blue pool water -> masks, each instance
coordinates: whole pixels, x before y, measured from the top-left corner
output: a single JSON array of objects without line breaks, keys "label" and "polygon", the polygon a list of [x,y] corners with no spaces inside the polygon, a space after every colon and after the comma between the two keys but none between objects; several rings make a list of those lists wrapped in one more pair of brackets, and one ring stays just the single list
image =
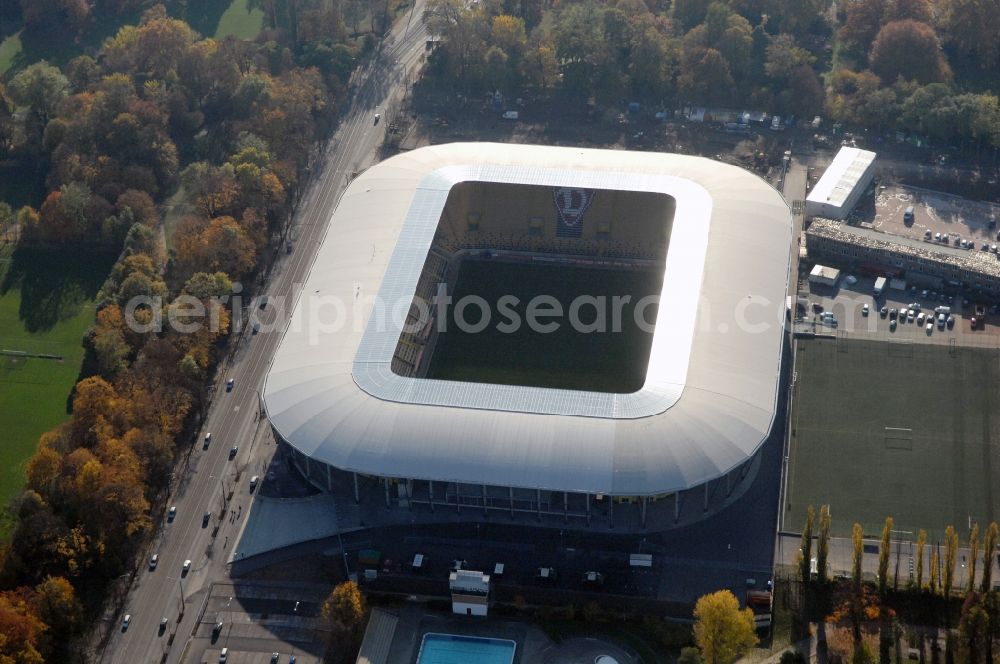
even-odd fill
[{"label": "blue pool water", "polygon": [[516,646],[515,641],[432,633],[427,633],[423,638],[417,664],[512,664]]}]

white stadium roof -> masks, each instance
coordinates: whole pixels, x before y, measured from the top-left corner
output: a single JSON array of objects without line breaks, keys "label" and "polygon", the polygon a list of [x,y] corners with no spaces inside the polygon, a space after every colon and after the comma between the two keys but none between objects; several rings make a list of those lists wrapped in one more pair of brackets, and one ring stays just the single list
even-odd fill
[{"label": "white stadium roof", "polygon": [[[309,457],[344,470],[383,476],[617,495],[654,495],[690,488],[725,474],[751,458],[770,433],[777,401],[792,228],[790,212],[782,197],[761,179],[741,169],[702,158],[669,154],[479,143],[429,146],[388,159],[358,176],[341,198],[269,371],[262,397],[271,425],[284,440]],[[383,302],[409,304],[450,188],[462,180],[663,192],[677,199],[657,320],[644,389],[632,394],[611,394],[400,377],[388,368],[402,323],[372,314],[376,293]]]}]

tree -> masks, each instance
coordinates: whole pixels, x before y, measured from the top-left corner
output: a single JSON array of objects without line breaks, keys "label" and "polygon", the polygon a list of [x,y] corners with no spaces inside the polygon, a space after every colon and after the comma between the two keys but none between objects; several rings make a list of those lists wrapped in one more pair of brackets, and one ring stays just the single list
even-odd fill
[{"label": "tree", "polygon": [[916,544],[916,585],[917,589],[923,589],[924,556],[927,534],[926,530],[920,529],[918,533]]},{"label": "tree", "polygon": [[991,522],[986,535],[983,551],[983,574],[980,589],[982,594],[985,595],[992,591],[992,571],[994,556],[996,553],[998,541],[998,527],[996,522]]},{"label": "tree", "polygon": [[947,35],[949,41],[955,45],[960,52],[974,55],[980,67],[985,70],[996,67],[1000,60],[1000,4],[981,0],[940,0],[941,19],[940,23]]},{"label": "tree", "polygon": [[723,103],[730,100],[735,83],[728,63],[719,51],[712,48],[690,50],[686,48],[682,53],[681,73],[678,83],[682,94],[695,101],[706,103]]},{"label": "tree", "polygon": [[828,504],[821,505],[819,516],[819,529],[817,543],[817,565],[818,579],[820,586],[824,586],[827,581],[827,573],[829,549],[831,518]]},{"label": "tree", "polygon": [[974,523],[971,530],[969,540],[968,574],[966,592],[968,594],[973,592],[975,588],[976,569],[979,555],[979,527],[978,523]]},{"label": "tree", "polygon": [[880,597],[884,599],[886,597],[888,582],[888,567],[891,549],[891,539],[893,523],[892,517],[887,517],[884,523],[879,549],[878,578],[878,584]]},{"label": "tree", "polygon": [[899,78],[915,81],[922,84],[947,81],[952,75],[941,51],[939,42],[931,26],[911,19],[889,22],[880,30],[873,43],[869,57],[870,68],[878,75],[884,84],[892,84]]},{"label": "tree", "polygon": [[34,612],[21,590],[0,592],[0,643],[0,661],[15,664],[43,664],[44,660],[39,650],[39,642],[45,630],[46,626]]},{"label": "tree", "polygon": [[852,584],[856,590],[860,591],[862,583],[863,541],[863,529],[860,524],[855,523],[852,528],[852,541],[853,549],[852,572]]},{"label": "tree", "polygon": [[705,20],[709,5],[709,0],[675,0],[672,4],[672,17],[675,23],[678,25],[682,32],[686,32],[700,24]]},{"label": "tree", "polygon": [[811,559],[814,516],[815,516],[813,506],[810,504],[807,509],[806,520],[801,536],[800,549],[800,559],[799,563],[800,571],[800,578],[804,587],[804,591],[807,592],[811,576]]},{"label": "tree", "polygon": [[984,603],[976,592],[969,592],[963,604],[958,629],[958,645],[960,650],[964,655],[964,661],[971,663],[984,662],[988,664],[993,660],[984,657],[990,650],[990,643],[992,639],[989,616],[984,607]]},{"label": "tree", "polygon": [[780,34],[772,40],[766,49],[766,60],[764,66],[767,75],[777,80],[786,80],[796,68],[803,65],[811,66],[815,59],[809,52],[797,45],[793,36],[789,34]]},{"label": "tree", "polygon": [[78,632],[82,625],[83,611],[72,584],[64,577],[48,576],[35,587],[31,600],[37,615],[49,628],[45,638],[49,643],[48,650],[65,653],[70,641]]},{"label": "tree", "polygon": [[946,600],[950,598],[953,586],[958,547],[958,537],[953,526],[947,526],[945,533],[945,545],[946,543],[944,566],[942,577],[942,591]]},{"label": "tree", "polygon": [[939,552],[936,548],[932,553],[930,562],[929,589],[932,595],[936,595],[938,591],[940,572],[939,574],[940,566]]},{"label": "tree", "polygon": [[335,586],[321,607],[321,615],[329,627],[331,643],[335,643],[344,661],[353,661],[361,635],[366,613],[365,599],[354,581],[347,581]]},{"label": "tree", "polygon": [[705,664],[729,664],[757,643],[753,612],[749,608],[741,610],[737,599],[729,590],[722,590],[699,598],[694,608],[694,639],[701,652],[702,659]]},{"label": "tree", "polygon": [[42,129],[55,114],[58,104],[67,96],[69,89],[69,82],[59,69],[43,60],[29,66],[17,73],[9,83],[8,92],[13,100],[20,106],[26,106],[37,120]]},{"label": "tree", "polygon": [[700,652],[698,648],[690,647],[683,647],[677,660],[677,664],[702,664],[702,660]]}]

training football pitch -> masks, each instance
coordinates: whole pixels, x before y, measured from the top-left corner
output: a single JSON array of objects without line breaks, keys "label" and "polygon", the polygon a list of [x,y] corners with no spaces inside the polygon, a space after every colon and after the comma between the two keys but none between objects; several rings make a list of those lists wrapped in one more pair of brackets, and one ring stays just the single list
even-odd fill
[{"label": "training football pitch", "polygon": [[[446,330],[439,334],[426,377],[449,380],[619,393],[630,393],[641,389],[644,382],[653,335],[634,324],[636,302],[649,295],[659,294],[662,284],[662,272],[651,270],[594,268],[563,265],[512,264],[485,260],[466,260],[461,263],[452,295],[456,306],[466,295],[480,296],[492,310],[490,322],[481,332],[463,331],[456,324],[457,306],[450,307]],[[570,323],[569,311],[572,301],[579,295],[605,297],[605,332],[577,332]],[[540,323],[559,323],[553,332],[534,332],[527,323],[528,303],[537,296],[551,296],[560,303],[564,316],[537,318]],[[500,315],[497,304],[502,296],[515,296],[520,303],[513,306],[522,323],[514,332],[497,327],[507,322],[510,317]],[[612,297],[629,295],[632,299],[621,307],[621,331],[613,331]],[[595,307],[588,305],[579,308],[579,320],[585,324],[598,323]],[[471,326],[481,322],[479,306],[468,306],[461,316]],[[645,318],[652,323],[656,320],[656,308],[654,304],[645,311]]]},{"label": "training football pitch", "polygon": [[863,525],[866,535],[878,535],[886,516],[894,517],[894,527],[904,539],[912,539],[921,527],[933,538],[940,538],[946,526],[954,525],[959,532],[967,532],[970,523],[986,524],[1000,516],[1000,349],[842,339],[800,340],[797,345],[789,464],[783,522],[785,530],[800,531],[808,504],[830,503],[834,535],[848,536],[855,520]]},{"label": "training football pitch", "polygon": [[[93,299],[112,262],[106,257],[93,258],[80,253],[22,252],[15,256],[9,248],[0,248],[0,433],[0,505],[4,506],[23,486],[23,463],[34,451],[39,435],[66,419],[68,397],[79,374],[84,355],[82,340],[94,317]],[[51,355],[62,359],[41,358],[32,355]]]}]

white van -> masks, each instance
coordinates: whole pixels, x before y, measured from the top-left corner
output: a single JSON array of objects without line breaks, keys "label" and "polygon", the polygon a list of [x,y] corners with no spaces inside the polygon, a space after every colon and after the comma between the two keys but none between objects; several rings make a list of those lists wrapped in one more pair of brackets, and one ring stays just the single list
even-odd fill
[{"label": "white van", "polygon": [[218,660],[220,664],[224,664],[227,662],[228,654],[228,647],[223,647],[219,655],[219,660]]}]

